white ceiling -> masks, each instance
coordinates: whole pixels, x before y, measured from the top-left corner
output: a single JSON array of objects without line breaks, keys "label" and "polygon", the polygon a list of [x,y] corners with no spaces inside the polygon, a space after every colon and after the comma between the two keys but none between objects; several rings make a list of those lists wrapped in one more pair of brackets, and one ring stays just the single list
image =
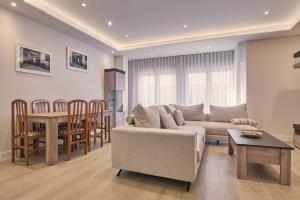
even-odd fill
[{"label": "white ceiling", "polygon": [[121,53],[125,55],[131,60],[148,58],[157,57],[161,57],[179,55],[195,54],[199,53],[214,52],[222,51],[231,50],[235,48],[239,42],[255,40],[263,39],[276,38],[286,36],[300,35],[300,22],[291,29],[292,30],[273,32],[269,33],[251,34],[240,36],[227,37],[189,42],[180,43],[176,44],[165,45],[129,50],[127,50]]},{"label": "white ceiling", "polygon": [[[300,0],[150,0],[47,0],[25,0],[25,2],[53,16],[93,35],[109,45],[119,50],[127,50],[140,47],[154,46],[160,44],[176,43],[182,41],[192,41],[204,38],[204,39],[227,35],[227,36],[240,35],[246,33],[257,33],[284,30],[290,29],[298,22],[300,15]],[[113,22],[113,26],[109,27],[107,23],[109,20]],[[271,13],[268,15],[263,15],[267,9]],[[85,8],[81,6],[82,1],[87,4]],[[187,29],[182,28],[184,24],[188,25]],[[123,37],[126,33],[130,36],[127,38]]]},{"label": "white ceiling", "polygon": [[[15,8],[9,8],[45,24],[82,38],[94,44],[103,46],[110,51],[113,49],[126,55],[131,59],[145,57],[173,55],[232,49],[238,42],[246,39],[257,38],[275,32],[283,33],[293,28],[300,18],[300,0],[23,0],[14,0],[19,5]],[[10,7],[9,1],[0,0],[0,4],[6,7]],[[108,20],[113,22],[112,26],[107,25]],[[87,6],[85,7],[80,6],[83,1]],[[264,15],[264,11],[269,11],[269,15]],[[183,24],[187,24],[188,28],[184,29]],[[127,38],[123,37],[126,33],[130,36]]]}]

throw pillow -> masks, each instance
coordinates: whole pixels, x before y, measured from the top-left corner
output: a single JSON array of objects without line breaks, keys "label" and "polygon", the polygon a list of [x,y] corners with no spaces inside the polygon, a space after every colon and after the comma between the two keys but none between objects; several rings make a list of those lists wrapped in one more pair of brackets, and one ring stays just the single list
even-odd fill
[{"label": "throw pillow", "polygon": [[134,119],[134,115],[128,115],[126,118],[126,123],[130,125],[135,124]]},{"label": "throw pillow", "polygon": [[187,106],[175,105],[173,106],[177,109],[175,110],[180,110],[182,112],[183,116],[186,121],[205,121],[205,115],[203,111],[204,107],[204,104],[198,104],[200,105]]},{"label": "throw pillow", "polygon": [[160,123],[160,116],[158,108],[156,106],[144,107],[142,105],[138,105],[135,107],[134,114],[134,120],[136,127],[153,128],[160,128],[161,124]]},{"label": "throw pillow", "polygon": [[161,116],[162,115],[168,114],[167,110],[165,109],[164,105],[158,105],[157,107]]},{"label": "throw pillow", "polygon": [[182,112],[180,110],[176,110],[175,109],[174,114],[173,116],[178,126],[179,125],[180,126],[185,124],[184,118]]},{"label": "throw pillow", "polygon": [[170,114],[164,114],[166,115],[162,115],[161,118],[163,125],[166,129],[178,129],[177,125],[172,115]]},{"label": "throw pillow", "polygon": [[164,105],[164,107],[167,112],[168,113],[173,115],[175,110],[176,110],[174,106],[171,105],[167,106],[169,105]]},{"label": "throw pillow", "polygon": [[246,118],[234,118],[230,120],[232,124],[237,125],[246,125],[257,126],[258,124],[258,122],[254,120]]},{"label": "throw pillow", "polygon": [[231,122],[229,121],[233,118],[247,118],[247,107],[246,103],[241,105],[229,107],[225,107],[210,105],[210,119],[211,121],[220,122]]}]

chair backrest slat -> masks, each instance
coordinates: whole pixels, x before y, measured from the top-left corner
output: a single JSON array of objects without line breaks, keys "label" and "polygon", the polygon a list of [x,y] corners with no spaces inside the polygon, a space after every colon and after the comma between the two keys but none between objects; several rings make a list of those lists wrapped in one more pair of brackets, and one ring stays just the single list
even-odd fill
[{"label": "chair backrest slat", "polygon": [[68,108],[68,101],[63,99],[60,99],[53,102],[53,112],[67,112]]},{"label": "chair backrest slat", "polygon": [[19,134],[17,133],[15,128],[18,123],[19,130],[18,128],[18,132],[24,134],[25,138],[29,137],[28,136],[28,117],[27,106],[27,102],[23,100],[19,99],[17,99],[12,102],[12,135],[13,137]]},{"label": "chair backrest slat", "polygon": [[89,103],[89,109],[88,124],[89,130],[94,130],[96,129],[98,124],[102,124],[103,120],[103,116],[104,104],[101,100],[91,100]]},{"label": "chair backrest slat", "polygon": [[108,105],[106,100],[101,99],[100,101],[103,102],[104,106],[104,110],[107,110],[108,109]]},{"label": "chair backrest slat", "polygon": [[32,113],[49,113],[50,111],[50,102],[48,100],[40,99],[38,100],[36,100],[32,102]]},{"label": "chair backrest slat", "polygon": [[[87,127],[87,124],[83,124],[82,125],[83,119],[87,119],[88,109],[88,104],[87,102],[83,100],[77,99],[78,100],[73,100],[69,102],[68,103],[68,134],[72,135],[76,134],[80,134],[82,132],[81,129]],[[85,120],[85,123],[86,123],[87,120]]]}]

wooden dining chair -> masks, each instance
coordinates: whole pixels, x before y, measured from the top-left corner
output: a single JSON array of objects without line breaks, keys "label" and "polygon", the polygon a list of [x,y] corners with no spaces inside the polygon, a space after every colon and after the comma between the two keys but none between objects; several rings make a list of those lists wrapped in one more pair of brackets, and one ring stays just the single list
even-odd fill
[{"label": "wooden dining chair", "polygon": [[29,165],[29,154],[30,152],[34,152],[39,153],[39,132],[32,131],[28,131],[28,121],[27,102],[23,100],[19,99],[17,99],[12,102],[11,107],[11,134],[12,156],[12,161],[14,164],[16,157],[16,151],[19,150],[21,151],[20,154],[24,154],[25,160],[26,165]]},{"label": "wooden dining chair", "polygon": [[66,139],[67,149],[67,160],[71,160],[71,150],[74,149],[75,145],[80,144],[84,144],[84,153],[87,154],[88,148],[88,134],[87,130],[88,124],[87,126],[88,112],[88,104],[87,102],[83,100],[77,99],[78,100],[73,100],[69,102],[68,101],[67,113],[68,111],[68,116],[67,131],[64,132],[63,135]]},{"label": "wooden dining chair", "polygon": [[[111,122],[110,115],[106,115],[105,112],[103,112],[104,113],[103,116],[104,120],[102,122],[99,126],[99,128],[102,128],[104,132],[103,131],[104,135],[104,137],[106,140],[108,136],[108,142],[110,142],[111,128]],[[99,100],[103,103],[104,109],[104,111],[105,111],[108,110],[108,105],[106,101],[104,100]]]},{"label": "wooden dining chair", "polygon": [[[33,114],[40,113],[49,113],[50,111],[50,102],[48,100],[40,99],[38,100],[34,100],[31,105],[32,107],[32,112]],[[36,130],[38,130],[44,132],[45,130],[45,125],[43,124],[34,123],[33,125],[33,129]]]},{"label": "wooden dining chair", "polygon": [[67,112],[68,106],[68,101],[63,99],[57,99],[59,100],[55,100],[53,103],[53,112]]},{"label": "wooden dining chair", "polygon": [[50,111],[50,102],[48,100],[40,99],[38,100],[36,100],[32,102],[32,113],[49,113]]},{"label": "wooden dining chair", "polygon": [[96,142],[96,139],[99,138],[101,139],[101,147],[103,147],[103,136],[104,130],[103,126],[99,126],[102,124],[103,124],[104,116],[103,118],[104,104],[102,101],[98,100],[90,100],[88,108],[89,106],[88,119],[88,130],[89,136],[88,143],[89,151],[91,151],[91,141],[92,137],[95,145]]},{"label": "wooden dining chair", "polygon": [[[53,112],[67,112],[68,108],[68,101],[63,99],[58,99],[53,102]],[[63,147],[66,148],[66,138],[63,132],[67,130],[67,123],[59,123],[58,126],[58,139],[64,140],[63,141]]]},{"label": "wooden dining chair", "polygon": [[[31,105],[32,107],[32,112],[33,114],[40,113],[49,113],[50,111],[50,102],[48,100],[40,99],[38,100],[34,100]],[[46,142],[45,133],[45,124],[39,123],[33,123],[33,130],[35,131],[39,131],[40,133],[40,143],[44,143]]]}]

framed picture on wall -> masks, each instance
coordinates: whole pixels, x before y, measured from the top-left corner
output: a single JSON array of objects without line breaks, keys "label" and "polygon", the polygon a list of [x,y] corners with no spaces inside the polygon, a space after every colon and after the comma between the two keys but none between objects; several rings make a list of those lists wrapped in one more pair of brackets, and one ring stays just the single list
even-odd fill
[{"label": "framed picture on wall", "polygon": [[70,69],[79,71],[84,72],[88,72],[88,55],[79,51],[69,48],[67,48],[67,68]]},{"label": "framed picture on wall", "polygon": [[294,56],[295,63],[294,64],[294,68],[300,68],[300,51],[299,51],[295,53]]},{"label": "framed picture on wall", "polygon": [[31,47],[20,43],[16,43],[16,71],[18,72],[22,72],[41,75],[48,76],[52,76],[52,75],[51,54],[36,48]]}]

